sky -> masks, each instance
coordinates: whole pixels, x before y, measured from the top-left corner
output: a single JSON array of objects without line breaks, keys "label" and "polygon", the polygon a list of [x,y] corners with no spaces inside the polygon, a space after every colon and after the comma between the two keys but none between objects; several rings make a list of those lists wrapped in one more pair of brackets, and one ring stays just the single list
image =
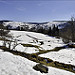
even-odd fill
[{"label": "sky", "polygon": [[75,14],[75,1],[73,0],[0,0],[0,20],[11,20],[15,21],[28,22],[47,22],[57,20],[68,20],[72,17],[70,16],[74,16]]}]

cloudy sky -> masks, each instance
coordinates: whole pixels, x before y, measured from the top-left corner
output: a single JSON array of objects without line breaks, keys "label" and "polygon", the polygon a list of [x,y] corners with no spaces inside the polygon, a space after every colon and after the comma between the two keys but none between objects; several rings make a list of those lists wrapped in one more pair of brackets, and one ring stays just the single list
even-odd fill
[{"label": "cloudy sky", "polygon": [[75,1],[73,0],[63,0],[65,1],[61,0],[0,0],[0,20],[11,20],[15,21],[30,22],[47,22],[45,21],[49,22],[47,21],[62,20],[69,20],[72,15],[75,15]]}]

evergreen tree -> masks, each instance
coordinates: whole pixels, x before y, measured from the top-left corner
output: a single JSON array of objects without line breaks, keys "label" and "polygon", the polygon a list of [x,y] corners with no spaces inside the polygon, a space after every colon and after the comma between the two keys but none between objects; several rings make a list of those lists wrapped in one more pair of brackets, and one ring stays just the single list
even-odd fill
[{"label": "evergreen tree", "polygon": [[48,35],[51,35],[51,27],[50,28],[49,26]]},{"label": "evergreen tree", "polygon": [[55,36],[59,36],[59,30],[57,25],[55,32],[56,30],[55,35]]},{"label": "evergreen tree", "polygon": [[71,31],[72,37],[72,41],[75,42],[75,18],[73,17],[71,17],[71,23],[70,21],[71,25]]},{"label": "evergreen tree", "polygon": [[55,25],[53,25],[52,34],[52,36],[55,36],[55,29],[56,31]]}]

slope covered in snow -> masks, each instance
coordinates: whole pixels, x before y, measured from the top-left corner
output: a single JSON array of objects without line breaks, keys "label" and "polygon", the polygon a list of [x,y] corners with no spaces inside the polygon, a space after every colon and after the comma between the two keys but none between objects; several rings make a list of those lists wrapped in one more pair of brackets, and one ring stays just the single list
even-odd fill
[{"label": "slope covered in snow", "polygon": [[21,27],[25,28],[27,25],[28,29],[29,29],[33,28],[38,29],[42,27],[44,29],[49,29],[49,27],[53,28],[53,25],[58,26],[59,26],[59,30],[60,28],[64,28],[66,26],[67,22],[52,22],[40,23],[35,23],[23,22],[4,22],[2,23],[6,26],[10,26],[9,30],[10,29],[14,29],[18,27],[18,26]]},{"label": "slope covered in snow", "polygon": [[[0,75],[75,75],[74,73],[67,71],[51,67],[47,66],[49,70],[48,73],[44,74],[46,73],[42,73],[33,69],[33,65],[34,66],[38,63],[36,63],[25,58],[20,56],[14,55],[8,52],[5,52],[0,49]],[[14,36],[14,40],[16,38],[20,44],[18,45],[17,46],[14,50],[15,50],[28,53],[32,54],[30,53],[35,53],[39,52],[39,49],[36,47],[35,46],[42,47],[41,50],[49,50],[54,48],[57,47],[63,46],[64,44],[62,41],[62,39],[58,39],[54,37],[50,37],[50,36],[39,33],[32,32],[22,31],[15,31],[11,30],[9,34],[12,34]],[[75,61],[74,49],[68,50],[69,49],[64,49],[62,50],[61,50],[57,52],[50,52],[43,54],[39,55],[42,57],[46,57],[52,59],[52,60],[61,62],[75,65],[74,63]],[[25,47],[21,44],[28,44],[35,45],[34,47]],[[0,41],[0,44],[2,44],[2,41]],[[43,44],[39,43],[42,42],[43,42]]]},{"label": "slope covered in snow", "polygon": [[[21,41],[18,41],[19,43],[28,44],[36,45],[43,48],[40,49],[42,50],[47,50],[54,49],[56,47],[64,46],[65,45],[62,41],[62,39],[57,39],[54,37],[50,37],[50,36],[39,33],[32,32],[22,31],[11,31],[10,33],[14,35],[12,36],[19,36],[19,35],[21,36],[17,39]],[[74,61],[75,62],[74,58],[75,60],[75,50],[70,48],[71,49],[67,48],[65,49],[63,49],[57,52],[50,52],[42,54],[40,56],[49,58],[55,61],[59,61],[59,62],[71,64],[75,65]],[[30,53],[36,53],[40,51],[36,48],[34,47],[25,47],[20,44],[21,45],[18,45],[15,49],[19,51]],[[42,43],[44,44],[40,45],[40,41],[44,42]],[[32,37],[29,37],[30,35]],[[38,42],[36,40],[37,38]],[[27,36],[28,34],[29,36]]]},{"label": "slope covered in snow", "polygon": [[75,74],[68,71],[58,69],[50,67],[47,68],[49,68],[49,72],[45,74],[46,73],[40,73],[40,72],[33,69],[33,65],[34,67],[37,63],[34,62],[22,57],[13,55],[13,54],[6,52],[2,52],[4,51],[0,50],[0,75],[75,75]]},{"label": "slope covered in snow", "polygon": [[68,49],[63,49],[57,52],[50,52],[43,54],[42,54],[38,56],[49,58],[55,61],[62,62],[62,63],[75,65],[75,49],[70,49],[72,48]]},{"label": "slope covered in snow", "polygon": [[[54,37],[50,37],[50,36],[39,33],[32,32],[22,31],[10,31],[10,35],[11,33],[14,37],[15,39],[17,36],[21,36],[17,38],[18,42],[18,43],[29,44],[35,45],[39,46],[41,50],[48,50],[52,49],[56,47],[63,46],[64,44],[62,41],[62,39],[57,39]],[[19,45],[14,49],[21,51],[23,51],[29,53],[34,53],[38,52],[38,49],[34,47],[23,47],[21,44]],[[41,46],[40,42],[44,42],[43,43]]]}]

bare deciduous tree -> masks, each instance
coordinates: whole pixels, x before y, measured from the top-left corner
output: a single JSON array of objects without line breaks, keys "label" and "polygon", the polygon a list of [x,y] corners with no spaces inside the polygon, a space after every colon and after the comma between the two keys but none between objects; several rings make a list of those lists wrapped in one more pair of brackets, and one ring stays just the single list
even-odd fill
[{"label": "bare deciduous tree", "polygon": [[2,24],[0,24],[0,36],[3,41],[3,46],[6,46],[6,43],[7,39],[5,39],[12,36],[8,34],[10,31],[5,29],[7,28]]},{"label": "bare deciduous tree", "polygon": [[[20,43],[19,44],[17,38],[19,38],[20,36],[18,36],[14,39],[14,37],[11,34],[9,34],[10,31],[9,30],[6,30],[6,27],[3,24],[0,24],[0,36],[3,42],[3,46],[5,46],[6,47],[7,44],[9,49],[11,50],[12,49],[12,50],[15,49],[15,48],[17,45],[20,44]],[[12,45],[13,42],[13,45]],[[11,48],[12,47],[12,48]]]}]

